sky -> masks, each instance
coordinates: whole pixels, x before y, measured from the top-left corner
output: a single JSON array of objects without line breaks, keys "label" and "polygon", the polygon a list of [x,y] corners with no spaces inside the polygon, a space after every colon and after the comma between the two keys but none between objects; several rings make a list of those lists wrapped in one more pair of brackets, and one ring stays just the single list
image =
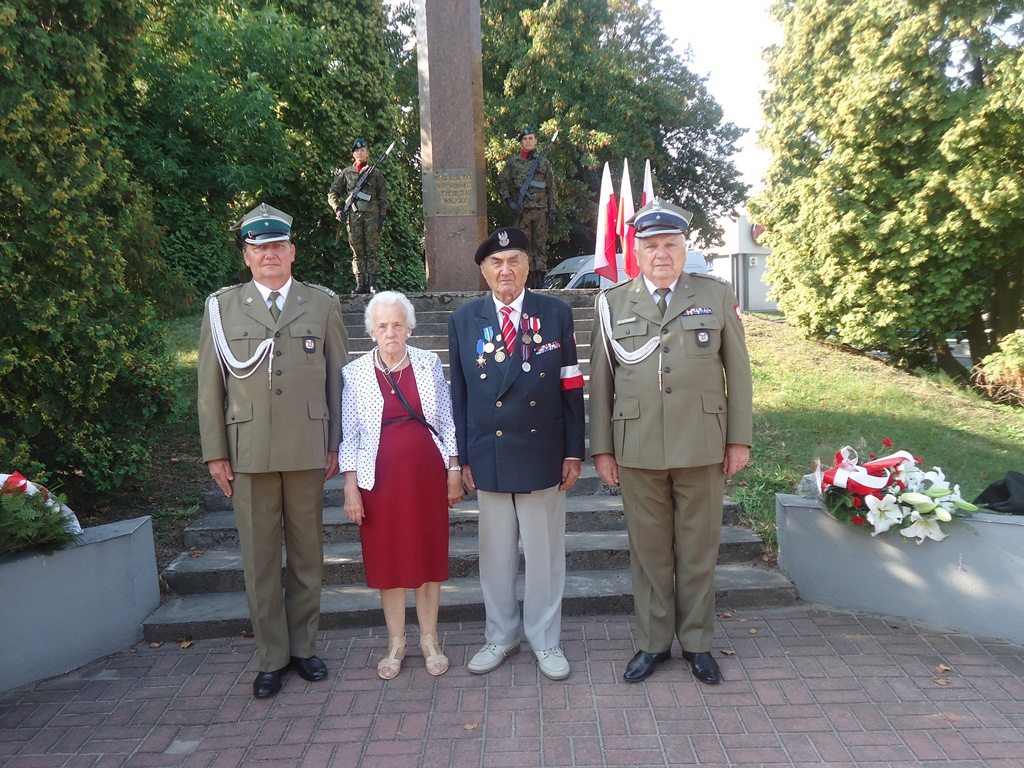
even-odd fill
[{"label": "sky", "polygon": [[744,182],[750,184],[752,193],[762,188],[761,179],[767,168],[769,157],[767,152],[755,146],[757,131],[763,123],[759,103],[759,92],[767,88],[766,65],[761,58],[761,50],[771,44],[781,43],[781,28],[767,13],[772,0],[723,0],[713,3],[690,0],[652,0],[652,5],[661,13],[663,29],[670,39],[675,39],[677,52],[683,56],[689,46],[691,70],[701,75],[709,75],[707,85],[711,94],[723,108],[726,120],[748,130],[738,142],[740,151],[735,160]]}]

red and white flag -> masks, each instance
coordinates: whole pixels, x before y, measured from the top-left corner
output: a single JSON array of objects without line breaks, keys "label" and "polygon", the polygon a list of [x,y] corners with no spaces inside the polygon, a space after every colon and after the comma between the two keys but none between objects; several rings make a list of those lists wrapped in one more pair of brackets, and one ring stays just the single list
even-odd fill
[{"label": "red and white flag", "polygon": [[641,207],[645,206],[653,200],[654,196],[654,191],[652,179],[650,162],[649,159],[645,161],[645,169],[643,190]]},{"label": "red and white flag", "polygon": [[608,164],[605,162],[598,204],[597,219],[597,233],[595,247],[595,272],[615,283],[618,279],[618,268],[616,254],[616,223],[618,212],[613,191],[611,178]]},{"label": "red and white flag", "polygon": [[620,189],[617,228],[617,233],[621,241],[625,273],[631,278],[636,277],[641,272],[635,255],[635,229],[629,222],[635,212],[628,169],[628,161],[624,159],[624,166]]}]

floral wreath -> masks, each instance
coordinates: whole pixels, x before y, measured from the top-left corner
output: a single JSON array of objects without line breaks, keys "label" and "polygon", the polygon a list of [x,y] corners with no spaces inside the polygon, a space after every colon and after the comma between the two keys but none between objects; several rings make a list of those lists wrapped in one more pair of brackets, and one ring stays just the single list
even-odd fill
[{"label": "floral wreath", "polygon": [[[834,466],[824,472],[819,460],[815,472],[816,486],[828,511],[840,522],[862,526],[870,524],[872,536],[896,530],[907,539],[916,538],[919,545],[926,537],[938,541],[948,537],[939,524],[972,515],[979,508],[961,498],[959,485],[951,485],[939,466],[927,472],[921,469],[922,461],[906,451],[898,451],[880,458],[872,454],[867,462],[860,463],[857,451],[848,445],[836,452]],[[882,441],[884,447],[891,448],[893,444],[888,437]]]}]

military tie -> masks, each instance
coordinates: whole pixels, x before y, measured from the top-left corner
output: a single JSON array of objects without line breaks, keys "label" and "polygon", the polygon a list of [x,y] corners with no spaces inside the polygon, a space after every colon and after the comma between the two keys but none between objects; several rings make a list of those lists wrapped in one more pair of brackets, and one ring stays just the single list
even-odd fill
[{"label": "military tie", "polygon": [[279,291],[273,291],[268,295],[268,300],[270,303],[269,308],[274,321],[277,322],[280,316],[281,312],[280,308],[278,307],[277,300],[280,295]]},{"label": "military tie", "polygon": [[662,316],[665,314],[667,307],[667,297],[671,290],[667,288],[660,288],[656,290],[658,297],[656,304]]}]

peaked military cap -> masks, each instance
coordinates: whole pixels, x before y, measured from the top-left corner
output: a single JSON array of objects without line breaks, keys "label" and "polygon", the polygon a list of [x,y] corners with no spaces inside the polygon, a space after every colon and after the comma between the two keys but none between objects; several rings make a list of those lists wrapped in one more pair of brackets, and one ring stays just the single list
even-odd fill
[{"label": "peaked military cap", "polygon": [[263,244],[290,240],[291,225],[293,218],[283,212],[264,203],[261,203],[243,216],[240,220],[231,226],[231,231],[237,231],[242,242],[250,244]]},{"label": "peaked military cap", "polygon": [[356,138],[353,143],[352,148],[353,153],[356,149],[369,147],[366,140],[362,138]]},{"label": "peaked military cap", "polygon": [[535,130],[530,126],[524,126],[520,132],[519,131],[518,140],[521,141],[525,136],[533,134],[535,135]]},{"label": "peaked military cap", "polygon": [[641,239],[657,235],[670,234],[685,234],[689,227],[693,214],[679,207],[655,197],[652,201],[638,210],[628,223],[634,227],[636,237]]},{"label": "peaked military cap", "polygon": [[529,239],[523,230],[515,227],[506,227],[493,232],[479,245],[475,253],[475,261],[479,266],[486,257],[507,251],[515,250],[527,252]]}]

